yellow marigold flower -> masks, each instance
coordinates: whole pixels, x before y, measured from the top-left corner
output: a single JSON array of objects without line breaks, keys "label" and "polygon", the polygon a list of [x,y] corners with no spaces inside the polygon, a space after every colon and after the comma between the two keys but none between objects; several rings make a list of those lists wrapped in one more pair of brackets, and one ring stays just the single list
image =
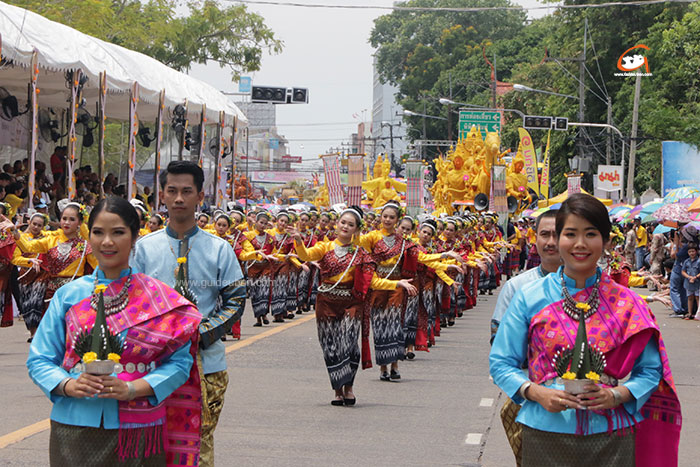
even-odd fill
[{"label": "yellow marigold flower", "polygon": [[593,371],[589,371],[585,376],[587,376],[585,377],[595,382],[596,383],[598,383],[600,379],[600,375]]},{"label": "yellow marigold flower", "polygon": [[102,293],[106,290],[107,286],[102,284],[100,284],[95,286],[95,293],[97,294]]},{"label": "yellow marigold flower", "polygon": [[113,353],[109,353],[107,358],[115,363],[119,363],[121,358],[119,354]]},{"label": "yellow marigold flower", "polygon": [[575,380],[576,378],[576,374],[570,371],[568,371],[562,375],[562,378],[568,380]]},{"label": "yellow marigold flower", "polygon": [[576,308],[585,312],[588,312],[590,309],[590,305],[586,303],[582,302],[580,302],[576,304]]},{"label": "yellow marigold flower", "polygon": [[187,258],[185,257],[178,257],[177,259],[177,263],[179,264],[183,264],[187,262]]},{"label": "yellow marigold flower", "polygon": [[97,354],[94,352],[88,352],[84,354],[82,358],[84,363],[90,363],[97,360]]}]

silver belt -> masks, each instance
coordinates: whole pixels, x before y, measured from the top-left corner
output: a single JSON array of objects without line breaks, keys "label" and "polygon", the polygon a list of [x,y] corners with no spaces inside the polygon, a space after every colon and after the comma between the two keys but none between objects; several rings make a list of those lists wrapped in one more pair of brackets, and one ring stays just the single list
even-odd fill
[{"label": "silver belt", "polygon": [[[137,373],[147,373],[155,370],[156,366],[156,362],[151,362],[147,364],[143,362],[139,362],[138,364],[130,362],[124,365],[119,363],[115,364],[115,374],[119,374],[125,372],[130,374]],[[71,372],[78,373],[83,373],[85,370],[84,363],[80,362],[71,369]]]},{"label": "silver belt", "polygon": [[324,284],[320,284],[317,290],[320,294],[321,293],[333,296],[348,298],[352,297],[351,289],[347,288],[336,288],[328,290],[325,290],[322,288]]},{"label": "silver belt", "polygon": [[392,273],[391,276],[387,276],[386,279],[390,279],[390,278],[395,276],[400,275],[400,271],[395,267],[397,266],[377,266],[376,270],[376,274],[384,276],[386,274]]}]

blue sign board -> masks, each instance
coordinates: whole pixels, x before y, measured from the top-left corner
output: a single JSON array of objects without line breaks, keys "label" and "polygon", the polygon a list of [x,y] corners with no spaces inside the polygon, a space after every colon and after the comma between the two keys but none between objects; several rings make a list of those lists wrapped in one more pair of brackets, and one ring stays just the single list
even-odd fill
[{"label": "blue sign board", "polygon": [[270,138],[272,139],[269,139],[269,148],[272,149],[278,149],[279,147],[279,139],[274,138]]},{"label": "blue sign board", "polygon": [[662,196],[664,196],[670,191],[677,188],[689,186],[695,188],[700,187],[700,150],[695,146],[683,142],[675,141],[662,141],[662,171],[663,175],[662,184]]},{"label": "blue sign board", "polygon": [[251,92],[252,88],[252,78],[250,77],[241,77],[239,80],[239,92],[243,93],[247,93]]}]

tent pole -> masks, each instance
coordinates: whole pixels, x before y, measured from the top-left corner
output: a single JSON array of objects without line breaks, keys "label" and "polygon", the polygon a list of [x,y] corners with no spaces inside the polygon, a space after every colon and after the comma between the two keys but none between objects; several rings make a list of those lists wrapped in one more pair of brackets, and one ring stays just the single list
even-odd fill
[{"label": "tent pole", "polygon": [[130,91],[129,110],[129,126],[127,159],[128,157],[127,198],[128,200],[135,198],[137,193],[137,189],[135,177],[135,168],[136,158],[135,154],[136,148],[136,135],[138,131],[138,124],[136,112],[139,98],[139,87],[137,82],[134,82]]},{"label": "tent pole", "polygon": [[32,54],[30,91],[31,109],[30,117],[31,123],[31,136],[29,141],[28,154],[29,162],[28,197],[28,208],[32,210],[36,179],[36,152],[38,144],[38,96],[39,90],[37,87],[38,71],[38,54],[35,49]]},{"label": "tent pole", "polygon": [[159,191],[160,181],[159,177],[161,162],[161,151],[163,123],[163,117],[165,94],[165,90],[161,90],[159,100],[159,104],[157,116],[155,134],[156,132],[156,146],[155,151],[154,174],[154,184],[153,188],[154,202],[154,206],[152,206],[154,213],[158,211],[160,201],[159,196]]},{"label": "tent pole", "polygon": [[199,139],[198,164],[200,168],[203,168],[204,153],[204,149],[206,145],[206,131],[205,126],[207,121],[206,116],[206,104],[202,104],[202,109],[200,118]]},{"label": "tent pole", "polygon": [[235,193],[235,183],[236,167],[237,143],[238,117],[234,116],[233,122],[233,126],[229,146],[230,150],[231,162],[231,178],[229,186],[231,190],[231,201],[236,202]]},{"label": "tent pole", "polygon": [[182,137],[178,144],[178,159],[179,161],[183,160],[183,154],[186,136],[189,124],[188,117],[188,99],[185,99],[184,104],[185,113],[184,116],[185,119],[184,128],[182,132]]},{"label": "tent pole", "polygon": [[103,71],[99,77],[98,119],[98,162],[97,166],[99,185],[99,198],[102,199],[105,197],[104,191],[105,163],[104,142],[105,138],[106,122],[105,118],[106,102],[106,71]]},{"label": "tent pole", "polygon": [[219,119],[217,135],[217,150],[215,164],[214,190],[215,196],[215,205],[220,208],[222,203],[225,199],[225,194],[221,192],[222,163],[223,143],[223,133],[225,121],[225,115],[223,111],[219,111]]},{"label": "tent pole", "polygon": [[65,180],[67,191],[67,198],[72,199],[75,194],[75,180],[73,171],[75,162],[76,138],[76,130],[75,126],[77,121],[78,95],[78,89],[81,76],[81,70],[77,69],[71,73],[71,94],[69,111],[68,140],[67,150],[68,156],[66,159],[66,169]]}]

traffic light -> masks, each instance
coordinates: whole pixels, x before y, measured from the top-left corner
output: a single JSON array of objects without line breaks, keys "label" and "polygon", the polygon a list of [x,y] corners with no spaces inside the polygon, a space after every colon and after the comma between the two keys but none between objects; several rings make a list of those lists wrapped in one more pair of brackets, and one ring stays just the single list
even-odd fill
[{"label": "traffic light", "polygon": [[294,104],[304,104],[308,103],[308,88],[292,88],[291,93],[291,102],[287,102]]},{"label": "traffic light", "polygon": [[527,129],[540,129],[547,130],[552,128],[553,118],[544,116],[536,116],[526,115],[523,119],[523,127]]},{"label": "traffic light", "polygon": [[568,128],[568,118],[560,117],[556,117],[555,120],[554,129],[557,130],[567,130]]},{"label": "traffic light", "polygon": [[287,88],[283,87],[253,86],[252,89],[251,99],[253,103],[262,103],[285,104],[287,103]]}]

